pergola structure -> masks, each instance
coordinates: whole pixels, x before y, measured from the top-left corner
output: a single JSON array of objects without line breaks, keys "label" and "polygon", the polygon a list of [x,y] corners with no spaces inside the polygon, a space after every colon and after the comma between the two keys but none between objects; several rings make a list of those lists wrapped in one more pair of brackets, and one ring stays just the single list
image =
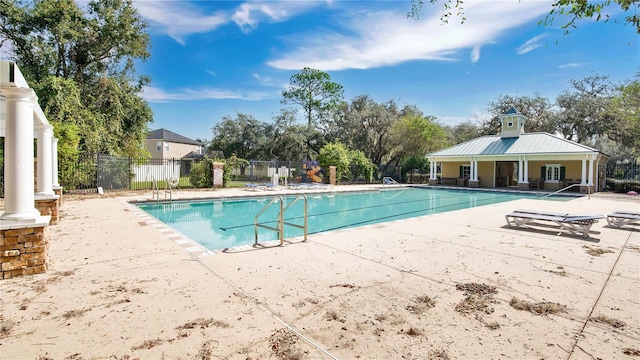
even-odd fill
[{"label": "pergola structure", "polygon": [[[5,138],[4,151],[4,177],[5,211],[0,217],[0,230],[18,228],[22,225],[34,226],[47,226],[51,216],[41,216],[35,205],[36,199],[57,199],[53,188],[59,188],[58,179],[57,139],[53,137],[53,128],[49,123],[38,103],[38,99],[33,89],[31,89],[15,63],[0,59],[0,136]],[[37,180],[35,182],[33,138],[37,139]]]}]

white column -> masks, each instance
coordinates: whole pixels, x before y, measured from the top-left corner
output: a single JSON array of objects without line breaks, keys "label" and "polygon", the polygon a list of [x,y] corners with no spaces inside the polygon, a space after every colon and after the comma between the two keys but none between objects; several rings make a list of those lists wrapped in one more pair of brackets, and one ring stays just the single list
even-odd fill
[{"label": "white column", "polygon": [[52,126],[48,124],[44,125],[39,125],[36,130],[37,138],[37,174],[36,195],[54,195],[52,187]]},{"label": "white column", "polygon": [[41,215],[34,205],[34,173],[33,160],[34,156],[33,143],[33,108],[32,101],[35,101],[35,95],[31,89],[9,89],[3,88],[2,93],[5,97],[6,110],[5,129],[5,139],[4,168],[5,182],[4,186],[5,194],[5,212],[0,218],[5,219],[33,219]]},{"label": "white column", "polygon": [[595,168],[596,172],[595,177],[596,191],[600,191],[601,190],[599,187],[599,162],[597,159],[595,162]]},{"label": "white column", "polygon": [[469,180],[472,181],[474,180],[474,174],[475,168],[474,159],[472,156],[470,159],[470,169]]},{"label": "white column", "polygon": [[524,176],[524,180],[523,178],[524,183],[528,183],[529,174],[528,173],[528,160],[525,156],[523,164]]},{"label": "white column", "polygon": [[51,152],[52,150],[51,156],[52,154],[52,186],[60,186],[58,180],[58,138],[53,137],[55,138],[52,138],[52,147]]},{"label": "white column", "polygon": [[594,161],[593,156],[589,156],[589,167],[588,180],[588,184],[589,186],[593,186],[594,185],[593,181],[594,169]]},{"label": "white column", "polygon": [[472,180],[474,181],[478,181],[478,174],[477,176],[478,170],[478,163],[477,158],[473,158],[472,163]]},{"label": "white column", "polygon": [[434,175],[434,163],[433,159],[430,159],[430,178],[428,179],[433,180],[435,178]]},{"label": "white column", "polygon": [[583,159],[582,162],[582,172],[581,181],[581,185],[585,185],[587,184],[586,181],[587,166],[586,159]]},{"label": "white column", "polygon": [[522,158],[523,157],[519,156],[518,163],[518,183],[520,183],[524,182],[523,177],[523,170],[522,172],[523,166],[522,167],[523,163]]}]

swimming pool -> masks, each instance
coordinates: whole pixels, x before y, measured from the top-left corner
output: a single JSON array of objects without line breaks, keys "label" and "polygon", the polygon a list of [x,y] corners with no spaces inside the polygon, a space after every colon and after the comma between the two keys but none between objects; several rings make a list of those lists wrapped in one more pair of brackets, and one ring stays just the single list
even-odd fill
[{"label": "swimming pool", "polygon": [[[360,226],[485,205],[525,198],[539,197],[539,195],[505,192],[423,188],[403,188],[399,189],[361,192],[341,192],[321,194],[308,194],[308,225],[310,234]],[[250,244],[254,243],[254,218],[274,196],[219,199],[212,199],[192,201],[175,201],[171,203],[150,203],[136,204],[144,211],[209,249],[214,250]],[[285,222],[302,225],[304,220],[303,211],[303,201],[297,201],[285,213]],[[260,216],[260,223],[275,227],[280,206],[272,206]],[[277,233],[266,229],[259,229],[259,242],[277,240]],[[303,235],[302,230],[285,225],[284,234],[285,239]],[[295,196],[283,195],[285,205],[293,200]]]}]

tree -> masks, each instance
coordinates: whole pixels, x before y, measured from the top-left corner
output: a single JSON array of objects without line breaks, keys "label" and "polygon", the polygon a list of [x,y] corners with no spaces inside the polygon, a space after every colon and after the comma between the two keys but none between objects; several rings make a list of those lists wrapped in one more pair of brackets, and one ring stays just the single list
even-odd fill
[{"label": "tree", "polygon": [[366,156],[362,151],[358,150],[351,150],[349,153],[350,166],[354,180],[361,176],[362,176],[366,183],[372,183],[373,177],[374,172],[377,168]]},{"label": "tree", "polygon": [[392,136],[391,131],[393,124],[399,120],[401,114],[393,100],[382,103],[377,103],[367,95],[362,95],[354,97],[350,104],[343,103],[336,112],[328,136],[330,141],[338,141],[346,144],[349,148],[362,151],[372,163],[379,165],[388,160],[388,156],[392,151]]},{"label": "tree", "polygon": [[582,143],[587,143],[592,140],[595,136],[606,134],[612,127],[613,123],[612,115],[609,111],[611,99],[615,89],[608,79],[608,76],[592,75],[581,80],[571,79],[570,82],[573,86],[573,91],[567,90],[557,97],[556,104],[560,110],[557,116],[558,120],[558,129],[566,139]]},{"label": "tree", "polygon": [[145,31],[147,24],[140,16],[130,0],[90,1],[84,13],[73,0],[8,1],[4,0],[0,2],[0,35],[13,49],[14,59],[29,82],[39,96],[39,102],[59,139],[59,148],[78,149],[77,153],[71,150],[60,154],[60,163],[73,162],[78,153],[138,156],[145,152],[141,145],[153,116],[150,107],[139,95],[144,85],[148,84],[149,78],[135,74],[134,61],[145,60],[148,56],[149,37]]},{"label": "tree", "polygon": [[[539,25],[551,26],[557,17],[568,17],[568,21],[561,27],[568,33],[568,29],[577,27],[576,21],[582,19],[591,19],[609,21],[609,15],[603,12],[604,9],[614,7],[618,5],[622,11],[628,11],[633,8],[639,9],[638,0],[604,0],[597,2],[592,2],[584,0],[556,0],[551,6],[551,10],[544,20],[539,21]],[[443,23],[447,23],[455,11],[456,16],[461,18],[461,23],[465,23],[463,0],[428,0],[429,3],[434,4],[441,2],[443,5],[443,13],[440,19]],[[413,18],[419,19],[421,15],[425,0],[411,0],[411,9],[406,16]],[[640,35],[640,15],[637,11],[625,17],[625,23],[635,27],[636,32]]]},{"label": "tree", "polygon": [[428,153],[448,146],[446,132],[442,126],[436,122],[436,118],[432,116],[409,115],[402,118],[399,122],[395,123],[392,129],[397,146],[395,153],[396,164],[400,164],[403,160],[412,156],[424,156]]},{"label": "tree", "polygon": [[619,94],[612,98],[610,105],[610,113],[613,123],[609,132],[609,137],[623,145],[627,152],[640,157],[640,72],[637,72],[634,80],[629,80],[619,88]]},{"label": "tree", "polygon": [[492,135],[499,134],[501,130],[501,125],[499,117],[513,107],[528,118],[524,126],[526,132],[541,132],[556,133],[556,126],[555,122],[556,114],[553,109],[552,103],[537,92],[533,97],[502,95],[497,98],[488,104],[488,111],[492,116],[490,120],[483,123],[483,134],[488,135]]},{"label": "tree", "polygon": [[444,127],[444,129],[447,134],[449,144],[458,144],[474,139],[483,135],[482,127],[476,124],[471,121],[466,121],[464,122],[453,126],[449,125]]},{"label": "tree", "polygon": [[269,147],[266,152],[270,159],[279,160],[297,160],[302,159],[305,155],[305,142],[307,138],[306,130],[307,126],[298,125],[295,116],[296,111],[292,109],[282,109],[278,114],[273,117],[273,122],[272,131],[267,135]]},{"label": "tree", "polygon": [[342,85],[332,82],[329,74],[315,69],[305,68],[291,77],[289,89],[282,92],[281,104],[293,104],[302,106],[307,122],[307,138],[306,142],[307,150],[307,156],[309,159],[312,151],[318,152],[321,145],[317,141],[320,137],[318,132],[313,130],[325,128],[325,122],[329,120],[332,113],[342,101],[343,95],[343,89]]},{"label": "tree", "polygon": [[265,146],[267,139],[265,135],[268,131],[265,131],[267,124],[261,122],[256,119],[251,114],[236,113],[236,117],[224,116],[221,121],[212,128],[213,136],[211,143],[211,150],[217,151],[222,151],[225,157],[229,157],[235,154],[237,157],[245,159],[258,159],[263,157]]},{"label": "tree", "polygon": [[320,165],[324,169],[329,169],[330,166],[336,166],[336,180],[338,183],[343,179],[350,179],[350,171],[349,167],[350,163],[349,152],[348,148],[342,143],[337,142],[335,143],[329,143],[321,148],[318,156]]}]

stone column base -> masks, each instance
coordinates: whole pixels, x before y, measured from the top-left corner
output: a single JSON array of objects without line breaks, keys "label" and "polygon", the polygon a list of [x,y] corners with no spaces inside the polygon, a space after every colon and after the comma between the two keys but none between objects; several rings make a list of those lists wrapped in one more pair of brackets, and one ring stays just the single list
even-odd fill
[{"label": "stone column base", "polygon": [[59,204],[57,205],[61,206],[62,204],[63,198],[62,200],[63,191],[63,187],[61,186],[53,186],[53,190],[55,194],[55,195],[59,196],[58,202]]},{"label": "stone column base", "polygon": [[35,224],[19,228],[0,230],[0,243],[2,250],[0,254],[1,279],[6,279],[18,276],[37,274],[46,272],[48,265],[48,234],[46,225]]},{"label": "stone column base", "polygon": [[530,190],[530,183],[526,182],[519,182],[518,185],[518,190],[521,190],[526,191]]},{"label": "stone column base", "polygon": [[51,216],[50,224],[54,225],[58,224],[59,218],[59,199],[58,195],[35,195],[35,208],[39,211],[42,216]]},{"label": "stone column base", "polygon": [[468,183],[468,187],[473,188],[479,188],[480,181],[478,180],[469,180]]},{"label": "stone column base", "polygon": [[436,179],[429,179],[429,185],[436,185],[438,184],[438,180]]}]

